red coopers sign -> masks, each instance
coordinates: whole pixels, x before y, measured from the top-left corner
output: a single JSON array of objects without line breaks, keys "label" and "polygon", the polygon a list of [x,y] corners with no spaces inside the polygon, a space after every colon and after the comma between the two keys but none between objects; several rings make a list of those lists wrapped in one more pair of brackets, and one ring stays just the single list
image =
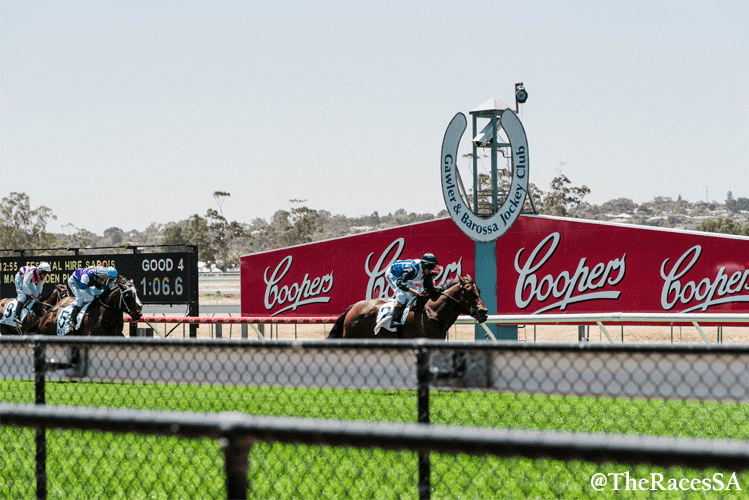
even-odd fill
[{"label": "red coopers sign", "polygon": [[353,303],[361,299],[379,297],[390,293],[383,273],[393,261],[408,258],[417,258],[427,252],[437,253],[442,270],[436,282],[438,284],[473,271],[473,242],[459,231],[449,218],[426,223],[410,225],[348,237],[245,256],[241,258],[241,310],[243,316],[337,316]]},{"label": "red coopers sign", "polygon": [[[678,312],[749,313],[749,238],[670,230],[541,216],[522,216],[497,243],[497,300],[499,314],[586,313],[623,312],[627,313]],[[436,282],[442,283],[460,274],[474,274],[474,243],[457,228],[450,218],[242,257],[242,284],[241,307],[243,316],[336,316],[352,303],[361,299],[390,295],[384,276],[385,268],[395,260],[418,257],[428,251],[436,254],[443,268]]]}]

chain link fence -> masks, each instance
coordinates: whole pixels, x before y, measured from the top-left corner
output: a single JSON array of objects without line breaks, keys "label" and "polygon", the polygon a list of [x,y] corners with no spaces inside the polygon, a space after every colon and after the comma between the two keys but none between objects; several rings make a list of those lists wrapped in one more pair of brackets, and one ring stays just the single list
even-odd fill
[{"label": "chain link fence", "polygon": [[[639,497],[688,494],[718,498],[742,497],[749,486],[749,405],[749,346],[657,345],[533,345],[465,342],[287,341],[116,339],[1,337],[0,346],[0,428],[0,498],[34,498],[42,487],[50,498],[226,498],[239,491],[249,498],[615,498],[625,492]],[[179,431],[190,427],[176,422],[197,413],[212,426],[210,432]],[[228,480],[236,460],[246,465],[239,475],[245,478],[244,490]],[[45,422],[28,415],[42,410],[63,412]],[[112,408],[126,413],[106,424],[94,420],[107,420]],[[220,421],[223,412],[233,412],[232,425]],[[236,447],[226,435],[233,432],[242,439]],[[44,447],[43,473],[39,474],[40,447]],[[292,429],[307,429],[312,437],[291,433]],[[256,428],[276,423],[273,432]],[[350,435],[333,439],[335,429]],[[148,416],[126,412],[146,409]]]}]

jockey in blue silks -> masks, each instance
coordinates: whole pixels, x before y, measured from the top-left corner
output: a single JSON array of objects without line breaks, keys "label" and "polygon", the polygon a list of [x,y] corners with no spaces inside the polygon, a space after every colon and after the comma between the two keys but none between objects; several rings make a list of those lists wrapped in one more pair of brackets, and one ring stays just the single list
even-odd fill
[{"label": "jockey in blue silks", "polygon": [[72,311],[66,322],[65,331],[65,335],[77,328],[77,316],[82,308],[88,303],[92,302],[94,298],[102,293],[107,287],[109,279],[109,274],[106,268],[98,266],[96,267],[82,268],[74,271],[68,279],[68,288],[75,297]]},{"label": "jockey in blue silks", "polygon": [[391,324],[399,332],[405,322],[405,318],[402,318],[405,309],[420,293],[419,288],[430,295],[435,292],[440,292],[433,286],[433,273],[439,264],[435,255],[431,253],[426,253],[419,259],[399,260],[390,265],[385,272],[386,279],[395,291],[395,303]]},{"label": "jockey in blue silks", "polygon": [[37,266],[24,266],[20,268],[15,277],[15,286],[17,294],[17,306],[15,312],[15,321],[20,327],[35,301],[39,301],[46,279],[51,270],[50,263],[42,262]]}]

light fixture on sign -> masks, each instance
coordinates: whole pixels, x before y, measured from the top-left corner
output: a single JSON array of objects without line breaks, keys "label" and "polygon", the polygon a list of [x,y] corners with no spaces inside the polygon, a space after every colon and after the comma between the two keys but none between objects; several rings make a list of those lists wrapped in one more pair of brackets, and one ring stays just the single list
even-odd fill
[{"label": "light fixture on sign", "polygon": [[518,112],[518,104],[523,104],[527,101],[528,95],[527,91],[525,90],[523,82],[515,83],[515,96],[516,104],[515,111]]}]

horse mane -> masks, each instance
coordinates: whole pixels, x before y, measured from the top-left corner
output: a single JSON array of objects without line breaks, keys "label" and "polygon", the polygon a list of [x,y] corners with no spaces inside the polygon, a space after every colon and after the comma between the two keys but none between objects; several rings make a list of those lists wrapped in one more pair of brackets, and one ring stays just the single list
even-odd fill
[{"label": "horse mane", "polygon": [[446,290],[460,282],[460,278],[456,278],[449,281],[443,285],[443,289]]}]

